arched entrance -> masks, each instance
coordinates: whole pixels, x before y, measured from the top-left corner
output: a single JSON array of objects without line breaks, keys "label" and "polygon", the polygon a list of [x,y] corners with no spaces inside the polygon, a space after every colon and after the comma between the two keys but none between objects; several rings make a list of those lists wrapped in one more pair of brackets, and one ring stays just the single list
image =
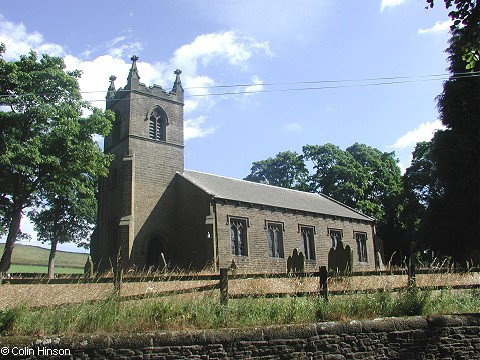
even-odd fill
[{"label": "arched entrance", "polygon": [[161,237],[153,237],[149,242],[147,248],[145,263],[145,269],[162,270],[168,266],[171,258],[171,254],[170,249],[166,241]]}]

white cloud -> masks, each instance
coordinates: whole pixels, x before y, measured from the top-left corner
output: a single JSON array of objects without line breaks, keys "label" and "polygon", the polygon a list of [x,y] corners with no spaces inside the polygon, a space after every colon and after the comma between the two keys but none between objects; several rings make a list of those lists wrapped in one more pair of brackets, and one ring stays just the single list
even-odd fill
[{"label": "white cloud", "polygon": [[[233,95],[236,100],[241,102],[244,104],[251,103],[251,99],[254,94],[260,92],[264,89],[263,81],[257,76],[255,75],[251,77],[250,84],[245,86],[232,89],[231,90],[232,93],[238,92],[238,95]],[[231,96],[232,95],[227,95],[224,97]]]},{"label": "white cloud", "polygon": [[36,32],[28,32],[26,28],[23,24],[18,24],[8,21],[0,14],[0,43],[4,43],[6,47],[6,51],[4,57],[7,60],[18,59],[20,55],[27,54],[31,49],[39,53],[46,53],[53,56],[65,56],[65,51],[62,46],[45,41],[40,33]]},{"label": "white cloud", "polygon": [[[186,114],[208,110],[220,97],[209,96],[214,91],[210,88],[218,83],[209,75],[207,66],[221,64],[233,70],[239,69],[243,72],[248,71],[250,59],[259,54],[271,56],[268,42],[259,42],[253,38],[234,31],[206,34],[197,37],[190,43],[182,46],[175,51],[170,59],[163,62],[154,63],[142,62],[141,55],[138,64],[141,81],[148,85],[158,84],[166,87],[167,92],[173,83],[175,76],[173,72],[177,67],[183,70],[182,78],[183,86],[187,89],[184,110]],[[139,54],[143,47],[141,43],[132,40],[129,34],[119,36],[98,46],[89,48],[79,56],[69,55],[60,45],[47,42],[39,32],[28,32],[24,25],[7,21],[0,14],[0,41],[6,44],[7,50],[4,59],[13,60],[32,49],[40,53],[63,57],[68,70],[79,69],[83,74],[79,81],[83,97],[99,108],[105,108],[105,97],[111,75],[117,76],[115,83],[117,89],[125,86],[131,62],[127,58],[134,54]],[[185,121],[185,138],[201,137],[212,133],[215,129],[204,125],[205,117],[200,114],[193,120]],[[257,91],[263,88],[262,81],[256,76],[252,76],[250,85],[244,91]],[[245,101],[247,94],[233,98],[238,101]],[[101,54],[87,60],[92,54]]]},{"label": "white cloud", "polygon": [[204,126],[205,120],[205,116],[201,116],[194,119],[185,120],[184,125],[184,137],[185,141],[193,138],[204,137],[214,133],[216,129],[215,127],[209,127],[205,128]]},{"label": "white cloud", "polygon": [[254,39],[250,37],[244,36],[233,31],[229,31],[221,33],[211,33],[198,36],[192,43],[184,45],[175,51],[173,58],[170,62],[177,64],[185,72],[192,74],[197,74],[199,66],[205,66],[214,61],[227,61],[229,64],[237,66],[244,70],[248,69],[247,61],[252,57],[254,50],[260,50],[265,53],[269,54],[268,42],[258,42]]},{"label": "white cloud", "polygon": [[341,111],[342,107],[340,106],[338,106],[328,105],[325,109],[326,112],[337,112]]},{"label": "white cloud", "polygon": [[428,141],[432,138],[436,130],[443,129],[445,128],[439,119],[433,122],[426,122],[421,124],[415,129],[406,133],[396,140],[395,144],[388,146],[395,149],[405,149],[409,147],[413,147],[417,142]]},{"label": "white cloud", "polygon": [[[182,46],[175,51],[172,58],[168,62],[171,68],[180,68],[183,72],[182,80],[185,88],[187,88],[187,98],[184,109],[186,113],[196,110],[203,109],[207,109],[215,104],[215,98],[208,95],[214,92],[210,87],[217,85],[213,78],[205,74],[208,65],[226,63],[232,68],[238,68],[244,72],[248,71],[248,62],[251,58],[259,53],[270,56],[271,53],[267,42],[258,42],[253,38],[234,31],[226,31],[228,32],[206,34],[198,36],[190,43]],[[251,80],[253,84],[244,90],[252,91],[260,89],[262,81],[258,77],[254,76]],[[235,97],[240,101],[244,101],[245,96]]]},{"label": "white cloud", "polygon": [[405,0],[382,0],[381,3],[381,12],[383,12],[385,8],[390,7],[395,7],[400,5],[407,1]]},{"label": "white cloud", "polygon": [[420,34],[433,34],[446,33],[450,30],[450,26],[454,23],[450,20],[445,21],[441,22],[436,22],[434,26],[430,28],[426,29],[419,29],[418,32]]},{"label": "white cloud", "polygon": [[204,109],[208,108],[214,105],[213,97],[209,96],[209,87],[215,86],[215,81],[210,77],[205,75],[201,75],[193,77],[188,75],[183,77],[184,84],[188,84],[188,92],[189,96],[185,100],[184,109],[185,113],[189,113],[199,109],[201,107]]},{"label": "white cloud", "polygon": [[142,44],[138,42],[131,42],[133,43],[120,44],[120,46],[114,47],[110,47],[108,50],[109,55],[110,55],[115,58],[121,58],[127,56],[131,56],[132,54],[136,54],[140,53],[143,48]]},{"label": "white cloud", "polygon": [[246,86],[244,90],[244,92],[248,95],[252,94],[253,93],[262,91],[264,89],[263,82],[259,77],[255,75],[251,79],[251,85]]},{"label": "white cloud", "polygon": [[90,61],[86,61],[68,54],[64,59],[67,69],[70,70],[76,69],[81,70],[83,74],[79,81],[80,86],[84,100],[90,101],[95,106],[101,108],[105,108],[105,97],[109,82],[109,78],[111,75],[120,74],[124,75],[124,79],[119,78],[115,83],[117,88],[125,85],[130,65],[123,60],[114,58],[109,55],[100,56]]},{"label": "white cloud", "polygon": [[283,126],[283,129],[289,132],[298,133],[302,132],[303,131],[303,127],[298,123],[294,122],[295,123],[290,123]]},{"label": "white cloud", "polygon": [[[240,37],[231,32],[219,34],[208,34],[197,37],[193,42],[177,49],[171,58],[165,62],[161,62],[153,64],[139,61],[138,65],[141,81],[146,84],[158,84],[164,86],[173,82],[174,77],[173,70],[178,67],[183,70],[182,81],[187,91],[184,109],[186,114],[207,109],[215,104],[214,97],[208,95],[212,92],[210,88],[216,84],[213,78],[202,73],[205,66],[212,62],[219,62],[223,61],[234,67],[246,70],[247,62],[258,48],[265,50],[261,43],[257,43],[253,39]],[[109,75],[117,75],[118,77],[115,83],[117,89],[125,85],[130,63],[122,60],[119,54],[125,48],[117,47],[126,37],[119,37],[109,42],[115,46],[116,51],[109,51],[108,55],[100,56],[90,61],[86,61],[69,55],[65,58],[68,69],[81,69],[84,74],[79,82],[85,99],[89,101],[94,101],[94,105],[103,108],[105,91],[98,87],[101,80],[106,91],[108,84]],[[261,89],[261,80],[254,76],[252,80],[252,85],[246,90],[251,91]]]},{"label": "white cloud", "polygon": [[340,2],[324,0],[311,0],[293,1],[287,0],[265,1],[220,1],[191,2],[190,4],[200,16],[210,22],[218,24],[222,27],[239,30],[251,34],[260,39],[268,39],[276,44],[277,49],[279,44],[283,44],[289,47],[293,44],[317,39],[320,34],[327,34],[332,12],[340,6]]}]

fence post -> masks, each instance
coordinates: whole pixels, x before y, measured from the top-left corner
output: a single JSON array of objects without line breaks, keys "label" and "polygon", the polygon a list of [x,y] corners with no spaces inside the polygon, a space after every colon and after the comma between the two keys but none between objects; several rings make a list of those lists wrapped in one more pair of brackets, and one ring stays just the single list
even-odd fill
[{"label": "fence post", "polygon": [[228,303],[228,268],[221,268],[220,271],[220,284],[219,282],[220,288],[220,303],[223,305],[227,305]]},{"label": "fence post", "polygon": [[416,284],[415,264],[415,258],[413,254],[411,254],[409,258],[408,267],[408,285],[407,285],[409,289],[414,288]]},{"label": "fence post", "polygon": [[121,286],[123,279],[123,269],[121,266],[117,265],[117,266],[114,270],[113,274],[114,292],[118,297],[120,294]]},{"label": "fence post", "polygon": [[87,278],[93,278],[94,276],[93,267],[93,263],[90,257],[91,256],[88,256],[84,267],[84,277]]},{"label": "fence post", "polygon": [[320,289],[320,296],[326,301],[328,301],[328,274],[326,266],[321,266],[319,269]]}]

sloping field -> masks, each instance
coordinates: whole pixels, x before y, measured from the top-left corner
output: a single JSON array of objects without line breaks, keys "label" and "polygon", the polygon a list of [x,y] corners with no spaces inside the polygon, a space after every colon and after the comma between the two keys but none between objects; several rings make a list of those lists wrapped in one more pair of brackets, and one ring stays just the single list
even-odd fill
[{"label": "sloping field", "polygon": [[[12,267],[10,272],[46,272],[48,263],[49,250],[34,246],[29,246],[20,244],[16,244],[13,252],[12,261]],[[62,268],[77,269],[81,269],[82,272],[87,259],[88,254],[80,253],[57,251],[55,258],[55,267],[59,273]],[[0,252],[3,253],[5,244],[1,243],[0,246]],[[38,271],[44,268],[44,271]]]}]

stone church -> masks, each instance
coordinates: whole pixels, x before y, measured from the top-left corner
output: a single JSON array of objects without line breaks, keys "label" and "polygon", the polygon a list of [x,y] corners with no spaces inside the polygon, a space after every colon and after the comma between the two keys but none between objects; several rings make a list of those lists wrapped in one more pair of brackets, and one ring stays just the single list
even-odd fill
[{"label": "stone church", "polygon": [[91,257],[97,270],[111,269],[118,259],[124,268],[135,267],[139,269],[171,267],[194,269],[229,267],[234,261],[238,271],[260,272],[286,272],[287,258],[295,251],[304,253],[307,272],[327,264],[330,249],[348,245],[353,252],[353,270],[375,270],[377,256],[374,248],[375,220],[324,195],[288,189],[184,169],[184,121],[183,116],[184,94],[179,70],[175,70],[176,78],[170,92],[157,85],[148,87],[141,83],[137,65],[138,57],[133,56],[126,87],[115,90],[115,77],[111,76],[105,106],[116,114],[112,132],[105,138],[104,152],[115,155],[107,178],[103,178],[100,185],[98,223],[92,238]]}]

